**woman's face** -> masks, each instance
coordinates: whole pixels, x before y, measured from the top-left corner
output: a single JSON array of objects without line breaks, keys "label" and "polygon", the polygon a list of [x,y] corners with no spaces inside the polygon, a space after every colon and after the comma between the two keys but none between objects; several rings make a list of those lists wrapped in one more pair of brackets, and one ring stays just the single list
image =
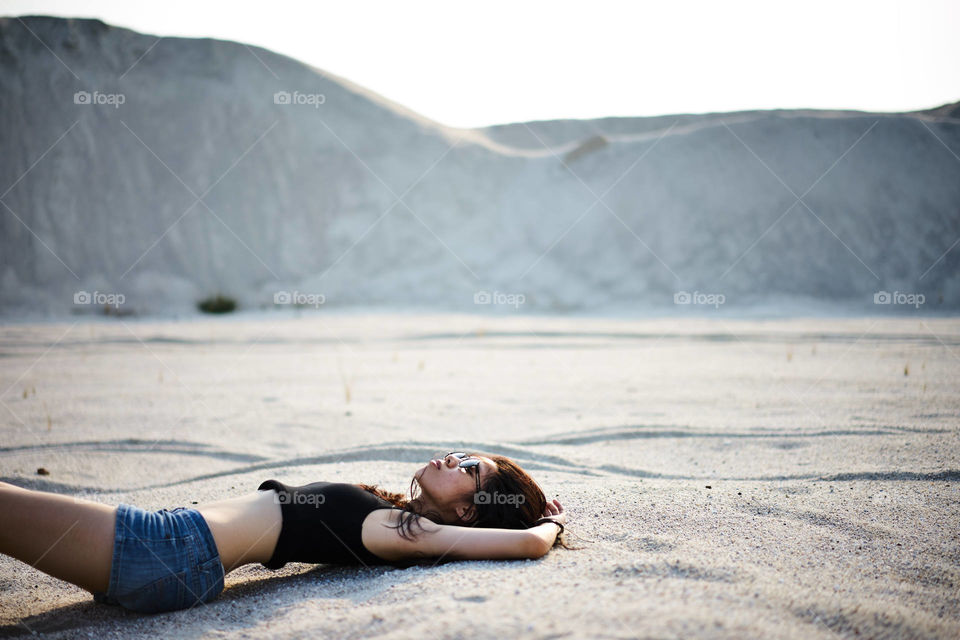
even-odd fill
[{"label": "woman's face", "polygon": [[464,469],[459,467],[460,459],[448,454],[444,457],[433,459],[415,473],[423,497],[442,512],[453,510],[458,506],[473,505],[473,495],[476,490],[476,473],[480,473],[480,482],[482,487],[491,475],[497,472],[496,463],[489,458],[481,456],[470,456],[470,458],[479,458],[482,462],[476,467]]}]

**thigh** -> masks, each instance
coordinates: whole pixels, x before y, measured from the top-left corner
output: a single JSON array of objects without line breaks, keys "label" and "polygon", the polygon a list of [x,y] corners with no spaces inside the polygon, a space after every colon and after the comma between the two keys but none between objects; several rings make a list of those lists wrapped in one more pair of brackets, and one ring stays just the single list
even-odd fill
[{"label": "thigh", "polygon": [[0,511],[3,515],[4,524],[0,529],[0,551],[55,577],[68,581],[91,592],[107,588],[111,566],[116,507],[82,499],[44,492],[24,489],[0,482]]}]

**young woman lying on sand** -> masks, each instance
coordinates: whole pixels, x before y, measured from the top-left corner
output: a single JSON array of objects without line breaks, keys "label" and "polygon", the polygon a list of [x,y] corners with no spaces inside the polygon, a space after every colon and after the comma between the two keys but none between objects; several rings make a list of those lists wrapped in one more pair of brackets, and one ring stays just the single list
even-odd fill
[{"label": "young woman lying on sand", "polygon": [[432,460],[416,471],[410,486],[410,498],[369,485],[321,482],[295,487],[271,479],[261,483],[257,492],[204,505],[151,512],[122,503],[117,507],[0,483],[0,509],[5,523],[0,530],[0,552],[94,593],[94,600],[148,613],[187,608],[213,600],[223,590],[225,573],[245,564],[258,563],[275,570],[290,562],[362,564],[404,564],[432,559],[506,559],[539,558],[559,543],[566,515],[559,500],[548,502],[538,484],[509,458],[455,452]]}]

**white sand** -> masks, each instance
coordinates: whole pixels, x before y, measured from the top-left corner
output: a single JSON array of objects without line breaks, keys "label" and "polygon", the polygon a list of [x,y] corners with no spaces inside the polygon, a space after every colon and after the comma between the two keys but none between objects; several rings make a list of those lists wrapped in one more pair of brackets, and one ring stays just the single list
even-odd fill
[{"label": "white sand", "polygon": [[[137,33],[91,20],[30,17],[0,21],[0,132],[4,151],[0,158],[0,249],[0,318],[96,310],[73,297],[82,292],[123,298],[122,310],[140,313],[192,312],[196,302],[219,291],[249,310],[272,305],[278,292],[323,297],[326,308],[381,305],[474,312],[474,295],[483,290],[524,296],[524,308],[541,312],[660,307],[672,311],[677,291],[719,294],[738,309],[778,297],[823,299],[873,314],[875,292],[923,294],[924,310],[960,312],[960,179],[960,119],[945,113],[867,113],[799,109],[519,123],[471,131],[435,123],[361,86],[290,58],[248,44]],[[124,105],[73,103],[78,89],[125,97]],[[323,106],[274,103],[277,92],[324,96]]]},{"label": "white sand", "polygon": [[554,550],[540,561],[466,562],[409,569],[291,565],[277,573],[252,565],[228,575],[226,591],[213,604],[192,610],[147,617],[93,602],[87,593],[6,557],[0,558],[0,637],[44,632],[50,637],[408,637],[539,638],[610,637],[948,638],[960,636],[960,543],[958,539],[960,374],[960,321],[953,319],[801,319],[763,322],[726,319],[601,320],[551,318],[304,313],[300,318],[277,314],[198,322],[112,321],[0,326],[0,409],[0,476],[17,484],[152,508],[178,506],[253,491],[263,478],[373,482],[404,491],[414,470],[435,451],[466,447],[512,456],[569,509],[569,542],[583,550]]}]

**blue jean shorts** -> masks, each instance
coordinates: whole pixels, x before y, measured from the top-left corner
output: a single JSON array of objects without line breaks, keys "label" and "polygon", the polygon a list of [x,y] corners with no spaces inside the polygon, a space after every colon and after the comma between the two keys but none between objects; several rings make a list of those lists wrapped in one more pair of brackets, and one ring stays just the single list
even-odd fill
[{"label": "blue jean shorts", "polygon": [[136,612],[153,613],[189,608],[215,599],[224,588],[224,569],[212,534],[206,522],[197,510],[182,507],[171,510],[163,509],[152,512],[121,503],[117,509],[111,569],[107,591],[94,593],[94,600],[101,603],[119,605]]}]

